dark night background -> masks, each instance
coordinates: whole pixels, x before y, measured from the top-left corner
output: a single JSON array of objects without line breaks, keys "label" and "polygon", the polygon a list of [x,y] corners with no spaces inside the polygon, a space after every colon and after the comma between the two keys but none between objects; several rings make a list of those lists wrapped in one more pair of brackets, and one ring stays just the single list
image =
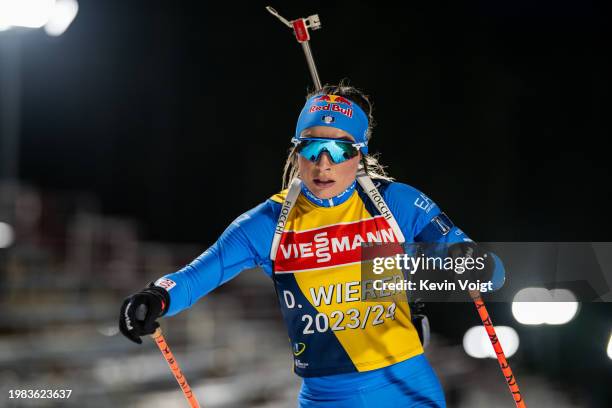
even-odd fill
[{"label": "dark night background", "polygon": [[[476,241],[610,241],[612,198],[610,184],[610,102],[612,64],[609,13],[590,2],[506,2],[445,5],[437,2],[396,4],[318,1],[300,2],[179,2],[106,0],[81,2],[78,16],[65,35],[54,39],[36,31],[21,36],[22,95],[20,165],[20,180],[46,191],[91,192],[100,199],[102,213],[137,218],[141,235],[150,240],[198,244],[202,250],[209,246],[233,219],[280,190],[282,168],[305,94],[312,86],[302,51],[289,30],[263,9],[269,3],[288,19],[319,13],[323,29],[311,32],[313,53],[323,82],[334,83],[344,78],[373,97],[377,125],[370,145],[392,176],[425,192]],[[588,374],[593,374],[594,406],[609,396],[610,361],[601,358],[600,342],[589,337],[608,335],[611,315],[609,304],[583,304],[582,313],[591,317],[525,340],[525,366],[555,379],[559,387],[584,387]],[[446,324],[434,328],[444,335],[455,336],[466,328],[452,315],[469,314],[479,324],[471,305],[459,305],[453,310],[431,306],[433,316],[446,315]],[[512,317],[506,304],[491,307],[499,323],[511,323]],[[552,338],[558,342],[556,348],[546,348]],[[521,336],[536,329],[522,327]],[[585,353],[573,355],[577,347]]]},{"label": "dark night background", "polygon": [[[373,97],[377,124],[372,144],[393,176],[426,192],[471,236],[479,240],[607,240],[611,221],[604,215],[611,206],[607,138],[610,134],[609,105],[611,60],[606,35],[610,27],[599,9],[579,2],[535,6],[528,2],[486,6],[381,6],[351,2],[305,2],[299,5],[277,4],[277,10],[288,18],[318,12],[324,28],[312,33],[312,47],[323,82],[336,82],[346,77]],[[23,126],[21,178],[47,189],[90,190],[101,196],[105,212],[135,216],[142,221],[147,237],[210,244],[232,219],[279,190],[282,166],[310,79],[301,50],[288,29],[264,10],[264,3],[191,3],[105,1],[84,3],[69,34],[55,39],[34,33],[23,40]]]}]

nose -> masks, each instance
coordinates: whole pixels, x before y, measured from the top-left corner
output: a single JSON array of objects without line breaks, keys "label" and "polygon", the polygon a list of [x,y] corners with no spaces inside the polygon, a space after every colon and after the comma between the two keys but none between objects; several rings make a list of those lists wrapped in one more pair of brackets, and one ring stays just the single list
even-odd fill
[{"label": "nose", "polygon": [[316,165],[319,170],[323,170],[330,169],[333,163],[329,155],[329,153],[324,151],[320,154],[318,159],[316,163]]}]

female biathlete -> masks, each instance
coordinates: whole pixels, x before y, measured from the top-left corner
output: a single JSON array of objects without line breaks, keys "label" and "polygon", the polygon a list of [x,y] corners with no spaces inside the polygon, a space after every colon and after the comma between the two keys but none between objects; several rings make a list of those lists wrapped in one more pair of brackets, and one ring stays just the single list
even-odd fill
[{"label": "female biathlete", "polygon": [[[299,407],[446,407],[445,398],[438,379],[423,353],[423,347],[411,318],[408,303],[362,298],[360,291],[361,253],[363,242],[420,242],[463,243],[471,241],[440,210],[432,200],[411,186],[392,181],[374,157],[368,154],[368,142],[371,137],[372,107],[367,97],[357,89],[341,84],[337,86],[328,85],[308,97],[299,117],[291,151],[285,167],[283,190],[236,219],[210,248],[181,270],[164,276],[124,301],[120,313],[120,331],[139,345],[141,336],[153,333],[158,326],[156,319],[162,316],[172,316],[191,306],[200,298],[247,269],[260,266],[273,281],[291,342],[295,373],[303,378],[298,401]],[[137,321],[136,309],[146,306],[146,318]]]}]

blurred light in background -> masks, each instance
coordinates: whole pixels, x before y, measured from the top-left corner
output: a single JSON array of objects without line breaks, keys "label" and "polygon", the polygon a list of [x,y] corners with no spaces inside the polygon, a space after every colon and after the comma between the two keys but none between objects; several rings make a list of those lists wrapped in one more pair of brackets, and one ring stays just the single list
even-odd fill
[{"label": "blurred light in background", "polygon": [[559,325],[567,323],[575,317],[578,311],[579,304],[574,294],[570,291],[566,289],[555,289],[549,290],[544,288],[530,287],[523,289],[516,293],[513,300],[512,307],[512,312],[514,317],[519,323],[527,325],[538,325],[542,324]]},{"label": "blurred light in background", "polygon": [[[463,346],[466,353],[470,356],[476,358],[497,358],[489,337],[485,330],[484,326],[476,326],[467,330],[463,338]],[[500,342],[507,358],[515,354],[518,349],[520,341],[518,334],[512,327],[504,326],[498,326],[495,329]]]},{"label": "blurred light in background", "polygon": [[540,288],[530,287],[521,290],[514,295],[512,306],[512,312],[515,319],[520,323],[527,325],[536,325],[543,324],[546,319],[544,307],[541,307],[540,302],[545,302],[552,298],[546,288]]},{"label": "blurred light in background", "polygon": [[544,323],[551,325],[559,325],[566,324],[574,318],[578,312],[579,304],[575,295],[570,291],[566,289],[552,289],[550,292],[552,298],[552,302],[548,303],[544,303],[547,308],[547,319]]},{"label": "blurred light in background", "polygon": [[78,12],[78,4],[76,0],[0,0],[0,32],[13,27],[39,28],[45,25],[45,31],[52,36],[58,36],[65,32],[76,16]]},{"label": "blurred light in background", "polygon": [[14,241],[14,234],[12,226],[6,223],[2,222],[0,222],[0,248],[6,248],[10,246]]},{"label": "blurred light in background", "polygon": [[78,12],[78,4],[76,0],[57,0],[49,19],[44,28],[47,34],[51,36],[59,36],[64,33],[75,18]]},{"label": "blurred light in background", "polygon": [[611,333],[608,344],[607,349],[607,353],[608,357],[612,360],[612,333]]},{"label": "blurred light in background", "polygon": [[10,26],[34,28],[39,28],[46,24],[55,4],[55,0],[0,0],[0,25],[5,26]]}]

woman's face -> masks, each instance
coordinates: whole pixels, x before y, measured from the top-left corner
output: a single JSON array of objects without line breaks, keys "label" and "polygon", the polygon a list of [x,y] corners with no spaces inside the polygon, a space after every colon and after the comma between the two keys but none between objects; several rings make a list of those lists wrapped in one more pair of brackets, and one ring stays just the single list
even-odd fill
[{"label": "woman's face", "polygon": [[[338,164],[333,163],[327,152],[323,152],[316,163],[312,162],[298,154],[299,176],[311,192],[319,198],[324,199],[332,198],[345,190],[352,184],[355,179],[361,157],[361,152],[355,157]],[[303,132],[302,137],[313,137],[350,140],[354,142],[354,138],[349,134],[343,130],[331,127],[321,126],[316,126],[307,129]]]}]

